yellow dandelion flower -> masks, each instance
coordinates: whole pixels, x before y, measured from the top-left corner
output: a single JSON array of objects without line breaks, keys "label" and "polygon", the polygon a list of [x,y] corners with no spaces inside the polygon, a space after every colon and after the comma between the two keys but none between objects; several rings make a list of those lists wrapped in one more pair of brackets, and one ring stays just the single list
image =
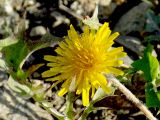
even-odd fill
[{"label": "yellow dandelion flower", "polygon": [[63,82],[62,87],[58,94],[58,95],[62,96],[67,93],[70,89],[71,84],[74,79],[74,86],[76,94],[82,94],[82,101],[84,106],[87,106],[89,104],[90,90],[91,88],[93,97],[95,90],[101,87],[106,93],[110,93],[111,89],[107,84],[106,76],[105,78],[104,73],[109,74],[119,75],[123,75],[122,71],[116,68],[122,64],[123,64],[123,61],[118,58],[125,56],[125,54],[123,51],[123,47],[114,48],[110,47],[114,44],[114,39],[120,34],[116,32],[117,33],[111,34],[111,31],[108,25],[108,23],[104,23],[98,30],[93,30],[91,29],[87,26],[85,26],[84,31],[83,33],[79,35],[75,30],[73,26],[71,24],[70,29],[69,31],[68,29],[68,37],[65,37],[65,41],[60,42],[59,45],[56,50],[57,56],[46,55],[45,54],[44,59],[50,62],[46,65],[52,68],[49,70],[42,73],[42,77],[52,77],[47,79],[47,80],[56,81],[55,85],[56,84]]}]

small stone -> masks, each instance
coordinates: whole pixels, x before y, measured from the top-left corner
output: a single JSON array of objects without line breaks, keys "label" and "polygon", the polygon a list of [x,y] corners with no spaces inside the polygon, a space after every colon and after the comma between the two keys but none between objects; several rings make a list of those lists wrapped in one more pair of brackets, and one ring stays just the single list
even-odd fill
[{"label": "small stone", "polygon": [[47,31],[46,30],[43,26],[37,26],[33,28],[32,29],[30,33],[30,36],[33,37],[45,35]]},{"label": "small stone", "polygon": [[14,11],[13,12],[13,8],[10,2],[6,2],[5,6],[4,7],[5,11],[8,15],[12,15]]},{"label": "small stone", "polygon": [[141,32],[143,30],[146,19],[146,11],[152,6],[146,3],[147,2],[143,2],[138,5],[134,7],[121,17],[119,21],[115,26],[114,31],[118,31],[122,34],[120,35],[125,35],[130,33],[131,32],[136,31]]},{"label": "small stone", "polygon": [[110,5],[112,1],[110,0],[102,0],[98,3],[103,6],[109,6]]},{"label": "small stone", "polygon": [[143,52],[145,47],[143,45],[140,40],[141,39],[135,38],[137,37],[127,36],[121,36],[117,38],[116,42],[120,44],[129,49],[135,53],[140,56],[143,56]]},{"label": "small stone", "polygon": [[75,101],[76,105],[81,106],[82,105],[82,101],[79,99],[78,99]]}]

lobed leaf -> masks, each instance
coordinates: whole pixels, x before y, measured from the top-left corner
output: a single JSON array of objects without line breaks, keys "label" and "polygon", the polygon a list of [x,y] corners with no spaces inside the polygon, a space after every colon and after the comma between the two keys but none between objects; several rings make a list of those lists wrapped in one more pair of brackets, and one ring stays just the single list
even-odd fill
[{"label": "lobed leaf", "polygon": [[157,59],[157,58],[152,55],[153,46],[149,45],[148,45],[146,49],[144,50],[144,54],[143,58],[132,63],[132,65],[136,70],[140,70],[143,71],[145,80],[148,82],[151,82],[155,80],[158,75],[159,69],[159,63]]}]

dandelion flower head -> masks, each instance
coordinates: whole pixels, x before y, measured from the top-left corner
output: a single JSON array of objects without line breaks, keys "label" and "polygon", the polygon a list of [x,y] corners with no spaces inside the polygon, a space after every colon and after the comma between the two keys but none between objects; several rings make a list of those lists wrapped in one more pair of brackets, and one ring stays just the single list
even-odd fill
[{"label": "dandelion flower head", "polygon": [[106,77],[103,75],[106,74],[123,75],[123,71],[119,70],[120,69],[116,68],[123,64],[123,60],[118,59],[126,55],[123,51],[123,47],[113,48],[112,47],[113,43],[114,45],[114,40],[118,37],[119,33],[117,32],[111,34],[111,31],[109,27],[108,23],[104,23],[98,30],[95,30],[91,29],[87,26],[84,27],[83,33],[79,34],[76,31],[72,25],[70,26],[70,30],[68,30],[68,35],[69,36],[65,37],[65,40],[59,43],[59,47],[55,50],[57,54],[57,56],[46,55],[45,54],[44,59],[50,62],[46,65],[52,68],[49,69],[49,70],[42,73],[42,77],[51,77],[46,79],[52,81],[54,81],[56,85],[57,84],[61,82],[63,83],[59,92],[58,95],[62,96],[67,93],[70,89],[72,83],[74,83],[74,86],[76,94],[82,94],[82,102],[85,107],[89,104],[90,92],[91,90],[91,96],[93,96],[95,92],[95,90],[101,87],[106,93],[110,93],[111,90],[109,86]]}]

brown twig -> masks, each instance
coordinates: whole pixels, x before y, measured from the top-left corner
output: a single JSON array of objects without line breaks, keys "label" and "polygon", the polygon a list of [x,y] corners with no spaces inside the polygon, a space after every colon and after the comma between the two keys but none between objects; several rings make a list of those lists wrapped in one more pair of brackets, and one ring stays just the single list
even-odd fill
[{"label": "brown twig", "polygon": [[119,82],[120,81],[113,76],[111,75],[106,75],[107,79],[113,82],[113,84],[117,86],[120,91],[133,103],[138,107],[149,120],[156,120],[158,119],[153,116],[153,115],[143,103],[141,102],[140,101],[134,94],[121,83]]}]

